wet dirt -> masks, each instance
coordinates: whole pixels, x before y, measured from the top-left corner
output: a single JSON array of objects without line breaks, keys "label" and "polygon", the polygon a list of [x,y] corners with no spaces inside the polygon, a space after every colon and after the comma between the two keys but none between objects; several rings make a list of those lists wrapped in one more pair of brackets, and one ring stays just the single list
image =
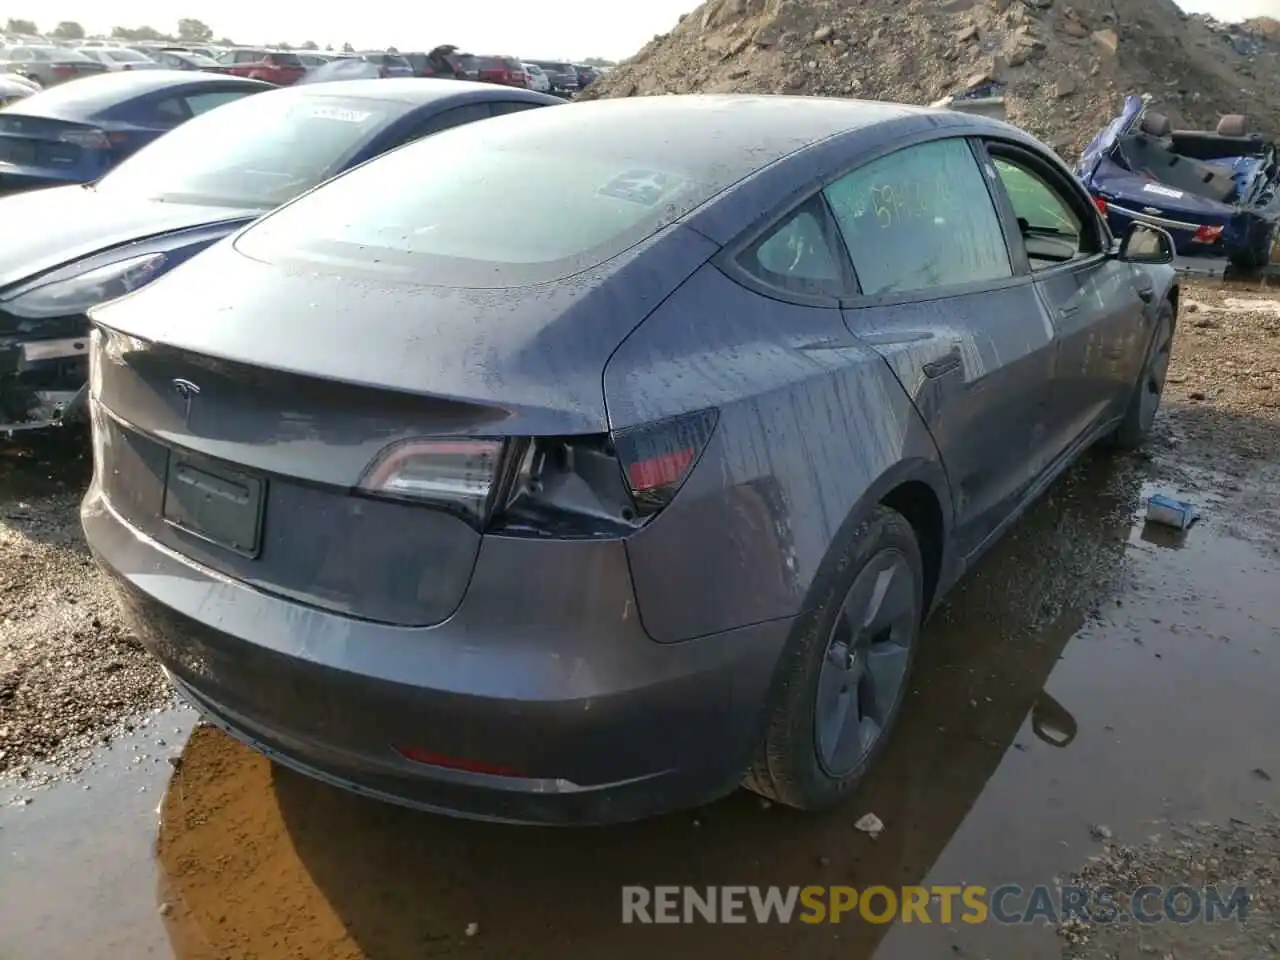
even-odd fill
[{"label": "wet dirt", "polygon": [[82,764],[93,747],[129,732],[132,716],[172,701],[163,676],[121,620],[103,576],[93,564],[79,528],[78,504],[92,469],[87,438],[82,432],[68,432],[0,442],[0,774],[44,781]]},{"label": "wet dirt", "polygon": [[[1280,942],[1275,916],[1248,929],[1107,930],[1073,940],[1049,925],[871,924],[853,917],[840,924],[635,926],[620,922],[624,884],[693,885],[1049,884],[1086,870],[1105,880],[1121,868],[1158,884],[1201,878],[1192,868],[1213,859],[1224,883],[1275,884],[1280,831],[1268,827],[1280,805],[1280,589],[1280,412],[1251,370],[1279,370],[1280,340],[1268,333],[1267,308],[1234,309],[1224,301],[1258,294],[1201,285],[1193,295],[1223,326],[1181,328],[1165,411],[1149,450],[1138,456],[1091,455],[1059,482],[963,582],[930,623],[901,727],[883,761],[845,810],[819,817],[800,815],[742,792],[710,807],[629,826],[581,831],[501,827],[431,817],[355,797],[279,769],[207,726],[192,733],[155,817],[169,763],[132,760],[131,741],[98,752],[84,783],[14,787],[30,805],[0,807],[0,951],[4,959],[175,956],[185,960],[390,959],[440,956],[703,958],[732,950],[740,957],[1007,957],[1258,957]],[[1142,522],[1142,497],[1156,490],[1194,499],[1205,517],[1182,535]],[[876,839],[853,827],[866,812],[885,823]]]},{"label": "wet dirt", "polygon": [[159,958],[171,956],[155,897],[154,841],[158,807],[196,717],[187,709],[168,709],[139,718],[135,731],[94,752],[79,775],[60,779],[57,789],[32,789],[31,782],[12,779],[0,789],[0,956],[5,959],[82,960],[89,958]]},{"label": "wet dirt", "polygon": [[[1276,800],[1275,784],[1254,776],[1254,768],[1280,766],[1275,736],[1280,652],[1273,624],[1280,623],[1280,565],[1207,519],[1178,550],[1145,540],[1139,517],[1144,470],[1097,456],[1071,474],[984,563],[932,624],[902,726],[882,765],[846,810],[815,819],[770,806],[745,793],[704,809],[622,828],[566,832],[459,823],[365,801],[280,770],[209,728],[196,732],[166,804],[158,848],[175,953],[182,958],[284,957],[385,958],[437,956],[464,949],[472,956],[706,957],[728,950],[741,957],[825,957],[1058,956],[1063,942],[1050,927],[876,926],[855,919],[836,926],[633,926],[620,923],[623,884],[679,885],[738,884],[1049,884],[1103,850],[1090,828],[1103,823],[1118,841],[1139,841],[1184,821],[1230,822]],[[867,811],[886,824],[874,840],[852,826]]]}]

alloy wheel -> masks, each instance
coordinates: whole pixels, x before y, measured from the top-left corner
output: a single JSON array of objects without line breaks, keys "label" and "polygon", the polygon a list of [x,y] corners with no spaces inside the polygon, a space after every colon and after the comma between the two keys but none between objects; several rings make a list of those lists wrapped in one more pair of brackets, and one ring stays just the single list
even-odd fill
[{"label": "alloy wheel", "polygon": [[828,775],[840,779],[857,769],[881,741],[905,691],[907,670],[919,620],[917,584],[907,557],[897,549],[885,549],[871,558],[852,583],[831,632],[819,675],[814,710],[815,747],[820,764]]},{"label": "alloy wheel", "polygon": [[1159,407],[1171,359],[1172,333],[1167,323],[1162,322],[1156,346],[1144,372],[1140,402],[1141,403],[1140,420],[1144,432],[1152,426]]}]

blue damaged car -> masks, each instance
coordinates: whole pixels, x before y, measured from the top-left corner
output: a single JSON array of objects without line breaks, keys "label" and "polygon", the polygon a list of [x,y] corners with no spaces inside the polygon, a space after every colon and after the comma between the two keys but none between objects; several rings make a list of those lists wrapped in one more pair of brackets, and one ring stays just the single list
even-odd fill
[{"label": "blue damaged car", "polygon": [[1270,138],[1246,132],[1246,118],[1240,115],[1222,116],[1215,131],[1173,130],[1169,118],[1149,109],[1150,96],[1129,95],[1120,114],[1094,138],[1082,153],[1077,172],[1116,235],[1123,235],[1132,222],[1138,221],[1163,228],[1173,236],[1179,256],[1225,258],[1238,268],[1255,271],[1270,263],[1280,209],[1277,190],[1280,174],[1275,143]]}]

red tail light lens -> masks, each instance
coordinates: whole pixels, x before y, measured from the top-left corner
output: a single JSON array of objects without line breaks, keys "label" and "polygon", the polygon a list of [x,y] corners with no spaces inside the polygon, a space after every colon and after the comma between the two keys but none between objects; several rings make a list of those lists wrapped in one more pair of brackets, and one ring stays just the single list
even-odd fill
[{"label": "red tail light lens", "polygon": [[1211,244],[1217,242],[1221,236],[1224,228],[1220,226],[1200,225],[1196,230],[1193,237],[1193,242]]},{"label": "red tail light lens", "polygon": [[433,504],[454,509],[476,524],[483,523],[489,515],[504,457],[506,442],[496,439],[415,439],[396,444],[383,451],[367,470],[359,485],[360,491],[380,497]]},{"label": "red tail light lens", "polygon": [[1094,204],[1098,211],[1105,217],[1108,212],[1108,207],[1106,201],[1100,197],[1095,196],[1093,199]]},{"label": "red tail light lens", "polygon": [[413,762],[467,772],[510,777],[526,777],[511,768],[478,760],[452,757],[415,747],[395,746],[394,748],[400,755]]},{"label": "red tail light lens", "polygon": [[717,411],[707,410],[616,432],[614,436],[614,447],[638,512],[643,516],[657,511],[669,503],[686,479],[711,438],[718,418]]}]

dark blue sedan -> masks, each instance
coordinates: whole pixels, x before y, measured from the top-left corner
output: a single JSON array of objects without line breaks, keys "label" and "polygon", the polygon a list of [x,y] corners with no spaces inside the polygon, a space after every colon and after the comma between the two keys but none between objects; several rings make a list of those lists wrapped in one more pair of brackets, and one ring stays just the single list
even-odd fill
[{"label": "dark blue sedan", "polygon": [[195,116],[244,96],[273,89],[272,85],[243,78],[162,70],[121,72],[80,79],[32,96],[0,112],[0,194],[40,186],[86,183],[96,179],[147,144]]},{"label": "dark blue sedan", "polygon": [[32,191],[0,200],[0,219],[8,228],[0,234],[0,434],[53,425],[78,406],[77,395],[86,379],[87,309],[143,285],[247,223],[341,171],[415,139],[490,116],[565,103],[556,97],[488,84],[414,78],[346,81],[277,89],[233,103],[194,120],[142,150],[94,184]]}]

